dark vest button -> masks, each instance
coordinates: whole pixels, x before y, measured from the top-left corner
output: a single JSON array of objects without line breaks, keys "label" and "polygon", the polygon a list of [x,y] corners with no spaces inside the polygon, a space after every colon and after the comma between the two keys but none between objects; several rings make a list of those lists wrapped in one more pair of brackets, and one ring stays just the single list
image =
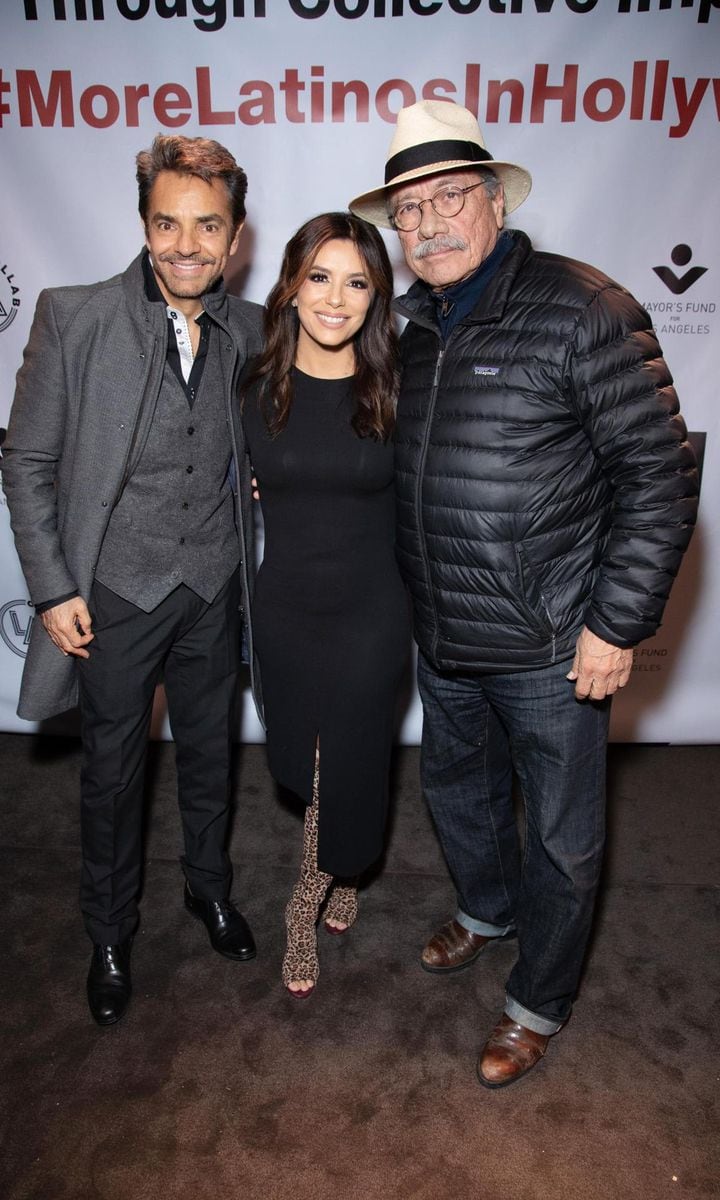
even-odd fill
[{"label": "dark vest button", "polygon": [[196,429],[192,426],[191,426],[187,428],[187,433],[190,437],[194,434],[195,430]]},{"label": "dark vest button", "polygon": [[186,472],[189,474],[193,472],[193,467],[192,465],[188,465],[186,469]]},{"label": "dark vest button", "polygon": [[183,502],[182,507],[185,511],[186,510],[190,507],[189,506],[188,502]]}]

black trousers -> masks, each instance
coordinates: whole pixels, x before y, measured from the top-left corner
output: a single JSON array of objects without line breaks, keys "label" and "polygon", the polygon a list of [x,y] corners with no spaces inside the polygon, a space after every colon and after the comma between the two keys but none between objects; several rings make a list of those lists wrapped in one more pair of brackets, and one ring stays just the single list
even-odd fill
[{"label": "black trousers", "polygon": [[128,938],[137,925],[142,866],[142,838],[145,759],[154,692],[158,681],[164,680],[170,724],[176,746],[178,797],[184,836],[183,870],[193,892],[204,899],[221,899],[229,893],[232,871],[226,847],[230,809],[230,765],[240,648],[240,576],[237,570],[210,605],[182,584],[149,615],[96,582],[89,601],[95,639],[89,646],[89,659],[79,659],[81,730],[84,754],[81,775],[82,870],[79,902],[91,941],[111,945]]}]

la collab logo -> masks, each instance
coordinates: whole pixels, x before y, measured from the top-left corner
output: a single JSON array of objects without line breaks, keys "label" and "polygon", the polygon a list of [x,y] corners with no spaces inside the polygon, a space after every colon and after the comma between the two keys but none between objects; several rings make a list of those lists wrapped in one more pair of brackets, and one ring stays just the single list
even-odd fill
[{"label": "la collab logo", "polygon": [[19,286],[15,285],[15,277],[6,263],[0,269],[0,333],[6,330],[12,323],[16,316],[21,303]]},{"label": "la collab logo", "polygon": [[19,599],[7,602],[0,609],[0,637],[10,651],[22,658],[26,657],[34,615],[30,601]]}]

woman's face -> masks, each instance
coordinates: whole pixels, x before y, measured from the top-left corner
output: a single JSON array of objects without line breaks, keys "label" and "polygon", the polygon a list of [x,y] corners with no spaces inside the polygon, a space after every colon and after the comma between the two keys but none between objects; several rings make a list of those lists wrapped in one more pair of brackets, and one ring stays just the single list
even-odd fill
[{"label": "woman's face", "polygon": [[302,359],[312,360],[332,355],[354,359],[351,342],[364,323],[373,295],[373,291],[363,262],[353,242],[345,239],[333,239],[323,244],[316,252],[306,279],[300,287],[293,302],[297,309],[300,324],[297,349],[298,365],[302,366]]}]

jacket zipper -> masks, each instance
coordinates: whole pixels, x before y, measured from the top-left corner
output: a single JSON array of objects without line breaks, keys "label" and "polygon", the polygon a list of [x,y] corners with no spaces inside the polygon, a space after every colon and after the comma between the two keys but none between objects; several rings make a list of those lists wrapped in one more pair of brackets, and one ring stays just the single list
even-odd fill
[{"label": "jacket zipper", "polygon": [[[534,570],[526,560],[520,544],[515,543],[515,556],[520,578],[520,584],[521,592],[529,613],[535,622],[540,622],[540,615],[536,610],[527,597],[526,590],[526,571]],[[540,601],[551,643],[551,664],[556,663],[556,652],[557,634],[555,625],[543,589],[539,588]]]},{"label": "jacket zipper", "polygon": [[551,664],[555,665],[556,659],[556,633],[545,598],[543,593],[541,591],[541,599],[551,633]]},{"label": "jacket zipper", "polygon": [[430,572],[430,563],[427,551],[424,527],[422,517],[422,492],[425,466],[430,438],[430,432],[439,385],[442,363],[444,358],[446,346],[441,346],[436,363],[425,427],[424,436],[418,468],[415,499],[415,508],[417,515],[419,537],[424,567],[428,584],[428,590],[432,607],[434,631],[433,644],[433,654],[436,655],[439,636],[438,616]]}]

